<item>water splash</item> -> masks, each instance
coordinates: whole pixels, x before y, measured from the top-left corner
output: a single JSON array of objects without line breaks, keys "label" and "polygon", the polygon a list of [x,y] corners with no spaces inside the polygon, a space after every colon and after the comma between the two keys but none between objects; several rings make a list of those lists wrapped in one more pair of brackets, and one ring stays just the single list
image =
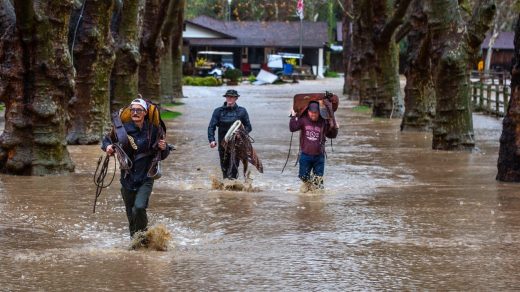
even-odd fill
[{"label": "water splash", "polygon": [[164,224],[158,224],[160,225],[155,225],[145,231],[136,232],[132,239],[131,248],[135,250],[144,249],[160,251],[165,251],[168,249],[168,245],[172,237],[170,232]]},{"label": "water splash", "polygon": [[246,192],[260,192],[261,189],[252,185],[252,180],[248,177],[243,181],[236,179],[225,179],[221,180],[214,176],[210,177],[212,184],[212,189],[217,190],[243,191]]}]

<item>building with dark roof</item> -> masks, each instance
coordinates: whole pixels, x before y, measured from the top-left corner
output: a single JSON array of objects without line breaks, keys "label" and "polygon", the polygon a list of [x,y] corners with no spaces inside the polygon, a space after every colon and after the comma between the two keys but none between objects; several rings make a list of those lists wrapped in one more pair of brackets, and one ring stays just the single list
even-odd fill
[{"label": "building with dark roof", "polygon": [[[490,68],[496,70],[505,70],[509,71],[511,67],[512,60],[514,56],[514,32],[500,32],[497,37],[493,46],[493,53],[491,59]],[[488,33],[481,45],[482,55],[482,59],[485,60],[489,45],[491,33]]]},{"label": "building with dark roof", "polygon": [[[282,52],[299,54],[300,50],[300,22],[269,22],[247,21],[222,21],[206,16],[200,16],[185,22],[185,28],[183,36],[184,44],[184,54],[188,56],[187,61],[193,63],[198,51],[220,51],[233,52],[232,62],[235,67],[241,68],[244,74],[255,73],[261,68],[266,66],[268,55]],[[301,44],[303,57],[302,64],[315,69],[314,74],[322,75],[324,63],[324,45],[327,41],[327,24],[323,22],[316,22],[302,21],[302,27],[303,31]]]}]

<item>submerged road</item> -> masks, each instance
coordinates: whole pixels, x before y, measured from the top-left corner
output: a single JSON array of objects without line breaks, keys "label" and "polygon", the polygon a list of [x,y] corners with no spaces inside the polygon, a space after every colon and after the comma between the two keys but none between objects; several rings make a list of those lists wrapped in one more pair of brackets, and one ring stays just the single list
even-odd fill
[{"label": "submerged road", "polygon": [[[472,153],[431,151],[431,133],[400,133],[400,120],[372,119],[368,114],[352,110],[356,104],[341,98],[337,117],[341,127],[332,148],[328,143],[324,193],[300,194],[296,166],[297,134],[293,140],[292,154],[285,172],[281,173],[289,147],[288,114],[295,93],[330,91],[341,94],[342,81],[337,78],[283,85],[219,87],[185,87],[181,118],[168,122],[168,140],[178,147],[163,164],[164,174],[156,183],[148,211],[151,225],[164,224],[173,235],[168,251],[129,250],[126,219],[117,180],[100,198],[96,214],[92,214],[92,203],[95,190],[92,180],[95,164],[101,152],[98,146],[69,146],[76,168],[76,173],[59,177],[30,177],[0,176],[0,290],[83,290],[218,291],[237,290],[260,291],[431,290],[513,290],[519,287],[520,200],[517,185],[495,182],[501,120],[474,114],[475,136],[478,150]],[[224,191],[213,189],[212,180],[220,175],[217,150],[209,148],[206,133],[212,111],[224,101],[222,94],[231,87],[241,94],[238,104],[247,108],[253,128],[254,146],[264,165],[264,175],[252,170],[253,185],[259,192]]]}]

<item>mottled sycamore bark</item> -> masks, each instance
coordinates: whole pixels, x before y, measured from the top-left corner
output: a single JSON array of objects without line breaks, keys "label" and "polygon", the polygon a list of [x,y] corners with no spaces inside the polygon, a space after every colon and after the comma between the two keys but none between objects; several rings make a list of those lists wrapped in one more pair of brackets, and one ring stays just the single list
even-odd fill
[{"label": "mottled sycamore bark", "polygon": [[161,37],[164,47],[164,51],[161,55],[160,69],[161,79],[160,87],[161,89],[161,102],[168,102],[172,100],[173,92],[173,67],[172,44],[172,35],[174,30],[176,26],[175,16],[176,16],[178,1],[172,1],[169,7],[163,26],[161,30]]},{"label": "mottled sycamore bark", "polygon": [[360,103],[372,105],[374,117],[402,117],[403,102],[400,90],[398,71],[398,48],[394,36],[396,29],[401,23],[411,0],[402,0],[395,3],[396,7],[392,7],[395,2],[390,0],[360,0],[353,3],[355,20],[353,27],[353,40],[350,79],[352,83],[351,92],[352,96],[359,96]]},{"label": "mottled sycamore bark", "polygon": [[69,144],[93,144],[99,142],[109,122],[109,83],[110,75],[114,61],[114,44],[110,29],[110,24],[113,8],[113,0],[90,0],[84,3],[83,14],[75,34],[74,46],[72,49],[74,66],[76,70],[76,96],[71,99],[69,106],[70,119],[67,140]]},{"label": "mottled sycamore bark", "polygon": [[116,57],[111,76],[111,89],[110,98],[111,102],[110,109],[111,112],[118,110],[124,106],[128,105],[133,99],[137,97],[138,91],[138,69],[140,61],[139,43],[140,27],[140,0],[125,0],[123,5],[118,14],[118,22],[114,29],[114,36],[116,44]]},{"label": "mottled sycamore bark", "polygon": [[140,45],[141,61],[139,65],[139,92],[146,98],[158,103],[160,102],[160,60],[165,51],[162,36],[162,32],[170,7],[171,0],[146,0],[145,13],[143,20],[143,30]]},{"label": "mottled sycamore bark", "polygon": [[433,131],[433,149],[444,150],[471,150],[475,146],[472,117],[469,82],[470,65],[475,63],[475,59],[480,45],[485,36],[494,15],[495,7],[493,0],[483,0],[477,5],[470,22],[465,29],[460,13],[457,0],[428,0],[425,8],[427,12],[431,39],[432,58],[435,65],[433,69],[433,75],[436,99],[436,113]]},{"label": "mottled sycamore bark", "polygon": [[352,53],[352,33],[351,29],[352,23],[352,11],[353,13],[352,4],[352,0],[344,0],[343,5],[342,29],[343,47],[343,53],[342,51],[344,71],[345,72],[344,77],[343,94],[350,95],[348,76],[349,68],[350,61]]},{"label": "mottled sycamore bark", "polygon": [[185,0],[177,0],[179,1],[174,1],[173,5],[175,5],[174,10],[174,16],[173,18],[175,22],[171,40],[172,40],[172,66],[173,70],[172,75],[172,89],[173,93],[172,98],[183,98],[182,83],[182,50],[183,40],[182,36],[183,34],[184,12],[185,7],[186,3]]},{"label": "mottled sycamore bark", "polygon": [[514,45],[515,51],[511,73],[511,88],[512,90],[511,97],[506,114],[503,120],[503,128],[500,140],[500,146],[497,166],[498,170],[496,178],[497,180],[510,182],[520,182],[520,14],[518,17],[515,29]]},{"label": "mottled sycamore bark", "polygon": [[401,125],[401,131],[430,131],[435,113],[435,99],[431,72],[430,45],[427,18],[423,10],[423,0],[414,0],[411,5],[411,11],[409,17],[409,22],[411,26],[411,30],[408,34],[408,39],[407,66],[405,70],[406,81],[405,90],[405,110]]},{"label": "mottled sycamore bark", "polygon": [[[0,49],[1,62],[0,79],[0,97],[6,106],[6,116],[5,129],[0,138],[0,170],[5,173],[27,175],[42,175],[67,173],[75,169],[66,147],[66,122],[68,101],[74,94],[73,70],[67,45],[67,34],[72,1],[44,1],[14,0],[15,18],[5,17],[6,13],[2,12],[1,21],[11,20],[10,26],[2,23],[1,27],[9,27],[3,34]],[[13,10],[8,1],[1,1],[2,9]]]},{"label": "mottled sycamore bark", "polygon": [[352,43],[349,69],[347,78],[349,99],[355,100],[359,100],[360,105],[372,105],[371,95],[369,92],[373,91],[374,81],[371,85],[369,81],[373,80],[373,66],[368,64],[374,64],[375,60],[375,54],[372,41],[372,33],[373,29],[372,25],[371,0],[362,0],[353,2],[353,15],[354,19],[352,23]]}]

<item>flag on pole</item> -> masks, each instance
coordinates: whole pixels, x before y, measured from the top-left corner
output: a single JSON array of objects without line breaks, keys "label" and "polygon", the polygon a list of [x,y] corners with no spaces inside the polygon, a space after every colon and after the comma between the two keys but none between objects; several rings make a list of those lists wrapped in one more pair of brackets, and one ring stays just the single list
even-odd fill
[{"label": "flag on pole", "polygon": [[303,17],[304,19],[304,5],[303,0],[298,0],[297,5],[297,13],[302,21]]}]

